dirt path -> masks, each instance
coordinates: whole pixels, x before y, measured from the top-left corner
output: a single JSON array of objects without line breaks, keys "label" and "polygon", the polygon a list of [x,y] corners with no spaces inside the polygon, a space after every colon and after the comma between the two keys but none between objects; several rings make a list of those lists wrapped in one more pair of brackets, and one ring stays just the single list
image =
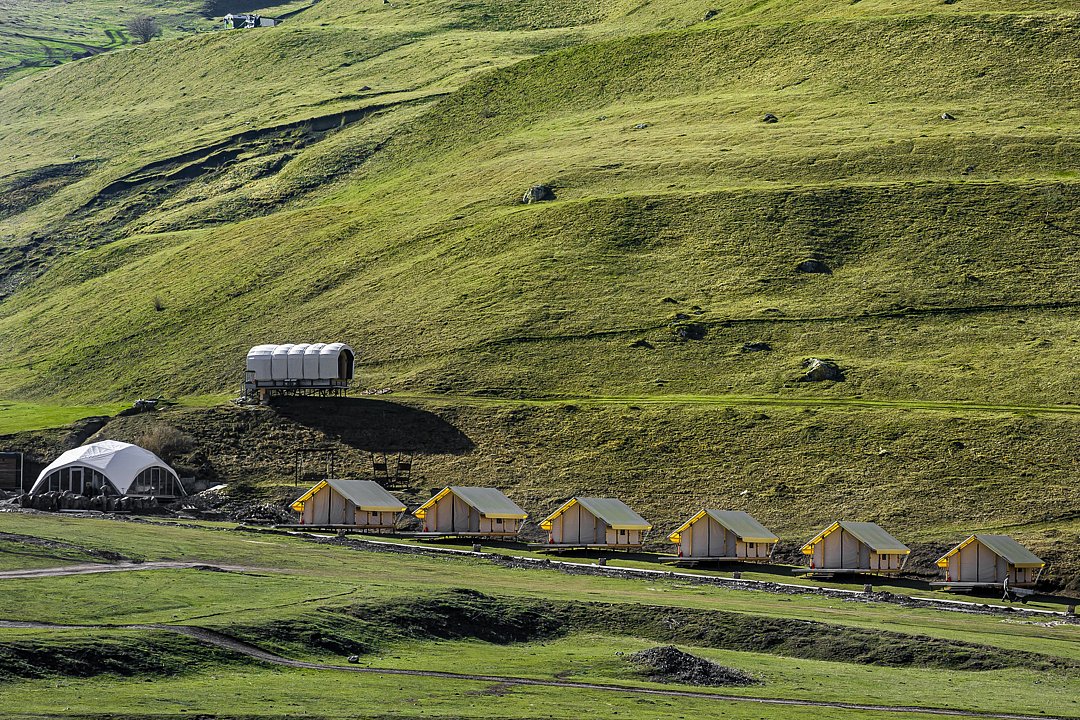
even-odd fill
[{"label": "dirt path", "polygon": [[136,563],[128,562],[109,564],[90,563],[57,567],[0,571],[0,580],[7,579],[38,578],[102,573],[170,569],[201,569],[221,571],[242,572],[250,571],[256,569],[242,566],[210,565],[206,563],[174,561],[159,561],[155,562]]},{"label": "dirt path", "polygon": [[426,677],[450,680],[484,682],[508,686],[526,686],[549,687],[684,698],[721,702],[732,702],[863,711],[923,714],[939,716],[989,718],[996,720],[1080,720],[1076,717],[985,712],[933,707],[880,705],[752,696],[730,695],[715,692],[634,687],[607,683],[596,683],[435,671],[325,664],[294,660],[280,656],[228,635],[196,626],[155,624],[110,626],[68,625],[0,620],[0,628],[46,629],[67,630],[118,629],[153,630],[177,633],[272,665],[312,670],[348,672],[363,674]]}]

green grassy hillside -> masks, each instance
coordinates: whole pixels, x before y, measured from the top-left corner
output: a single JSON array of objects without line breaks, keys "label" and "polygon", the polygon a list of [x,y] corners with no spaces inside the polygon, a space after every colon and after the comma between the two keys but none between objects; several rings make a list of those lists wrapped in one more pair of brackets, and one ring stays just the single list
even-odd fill
[{"label": "green grassy hillside", "polygon": [[9,0],[0,7],[0,83],[8,82],[35,71],[119,48],[133,42],[124,26],[133,17],[148,15],[155,18],[161,26],[165,37],[176,37],[185,33],[209,29],[212,25],[204,14],[206,6],[198,0],[136,0],[132,2],[118,2],[114,0],[81,0],[76,4],[59,0]]},{"label": "green grassy hillside", "polygon": [[[206,34],[113,52],[23,78],[0,91],[0,397],[88,405],[135,396],[222,393],[238,387],[246,347],[259,342],[347,339],[359,349],[361,385],[441,398],[451,423],[476,439],[468,454],[432,460],[434,485],[459,472],[547,501],[587,489],[625,495],[665,521],[707,501],[746,505],[795,537],[837,513],[896,523],[913,535],[943,543],[970,526],[1010,528],[1065,558],[1078,509],[1071,446],[1078,375],[1075,363],[1080,318],[1077,37],[1080,4],[1074,2],[774,0],[770,2],[393,2],[323,0],[279,29]],[[545,406],[525,422],[513,410],[475,411],[464,397],[559,398],[599,408],[579,416]],[[796,383],[807,357],[831,358],[845,371],[845,382]],[[698,407],[708,403],[770,406],[726,421]],[[554,186],[557,201],[524,206],[518,200],[536,182]],[[273,461],[248,473],[270,483],[292,447],[283,443]],[[665,398],[674,402],[640,419],[625,406]],[[828,273],[799,272],[805,259],[825,264]],[[905,462],[889,465],[894,442],[904,447]],[[954,452],[953,441],[994,451]],[[993,406],[998,414],[972,411],[965,403]]]},{"label": "green grassy hillside", "polygon": [[309,8],[312,0],[130,0],[126,3],[115,0],[80,0],[76,4],[66,0],[7,0],[0,8],[0,85],[41,70],[127,46],[139,41],[127,29],[128,22],[137,17],[149,16],[157,21],[166,40],[217,29],[220,18],[230,12],[257,12],[270,17],[290,17]]}]

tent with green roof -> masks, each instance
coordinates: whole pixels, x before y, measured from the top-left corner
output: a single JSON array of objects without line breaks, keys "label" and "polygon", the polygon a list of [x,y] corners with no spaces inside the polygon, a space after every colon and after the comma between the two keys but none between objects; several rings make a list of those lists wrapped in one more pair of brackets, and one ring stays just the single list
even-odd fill
[{"label": "tent with green roof", "polygon": [[801,552],[810,557],[810,568],[799,571],[803,574],[829,575],[836,574],[895,574],[902,571],[910,552],[909,548],[875,523],[869,522],[837,521],[828,526],[802,547]]},{"label": "tent with green roof", "polygon": [[435,495],[413,513],[422,521],[422,529],[418,535],[448,535],[470,537],[510,537],[516,535],[528,514],[498,489],[482,487],[448,486]]},{"label": "tent with green roof", "polygon": [[676,545],[678,559],[685,562],[708,560],[714,561],[731,560],[760,562],[769,560],[779,538],[746,512],[703,509],[693,516],[667,537]]},{"label": "tent with green roof", "polygon": [[359,530],[392,531],[406,506],[375,481],[366,480],[328,479],[319,482],[292,503],[291,508],[299,513],[299,525]]},{"label": "tent with green roof", "polygon": [[993,534],[973,534],[937,560],[937,566],[943,569],[946,575],[945,582],[931,583],[936,586],[957,589],[963,589],[984,586],[1003,586],[1006,581],[1013,587],[1030,587],[1035,585],[1047,563],[1009,536]]},{"label": "tent with green roof", "polygon": [[645,537],[652,525],[620,500],[613,498],[576,497],[567,501],[541,522],[540,527],[548,532],[548,542],[542,545],[549,548],[586,548],[599,547],[617,549],[638,549],[643,545]]}]

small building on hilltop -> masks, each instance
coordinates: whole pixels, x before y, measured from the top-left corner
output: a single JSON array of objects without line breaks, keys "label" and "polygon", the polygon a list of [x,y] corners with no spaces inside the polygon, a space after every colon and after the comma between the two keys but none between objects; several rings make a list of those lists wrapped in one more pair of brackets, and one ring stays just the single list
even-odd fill
[{"label": "small building on hilltop", "polygon": [[349,385],[354,376],[355,352],[348,344],[337,342],[333,343],[262,345],[252,347],[247,354],[243,393],[245,397],[265,400],[274,395],[347,395]]},{"label": "small building on hilltop", "polygon": [[187,494],[176,472],[155,454],[137,445],[110,440],[104,440],[66,451],[42,470],[30,491],[31,496],[53,491],[67,492],[88,496],[106,495],[171,499]]},{"label": "small building on hilltop", "polygon": [[1007,582],[1012,587],[1033,587],[1047,564],[1010,536],[989,534],[974,534],[953,548],[935,563],[945,571],[945,581],[933,582],[932,586],[955,590],[966,590],[989,587],[1001,587]]},{"label": "small building on hilltop", "polygon": [[406,510],[406,506],[375,481],[366,480],[325,479],[319,482],[290,505],[299,515],[299,524],[309,526],[382,532],[393,531],[401,514]]},{"label": "small building on hilltop", "polygon": [[280,23],[279,19],[261,16],[256,14],[234,14],[230,13],[223,17],[223,25],[226,30],[239,29],[250,29],[264,27],[273,27]]},{"label": "small building on hilltop", "polygon": [[575,497],[565,503],[541,522],[540,527],[548,532],[548,541],[541,546],[554,549],[563,548],[589,548],[640,549],[652,525],[620,500],[612,498]]},{"label": "small building on hilltop", "polygon": [[420,535],[444,536],[448,535],[472,537],[514,537],[519,531],[528,514],[500,491],[494,488],[451,486],[442,490],[412,513],[423,522]]},{"label": "small building on hilltop", "polygon": [[901,572],[910,553],[910,549],[875,523],[863,522],[838,521],[827,527],[801,548],[802,553],[810,557],[810,568],[797,571],[801,574],[829,575],[836,574],[893,574]]},{"label": "small building on hilltop", "polygon": [[676,545],[678,560],[683,561],[745,561],[764,562],[770,559],[779,538],[746,512],[703,509],[687,521],[667,538]]}]

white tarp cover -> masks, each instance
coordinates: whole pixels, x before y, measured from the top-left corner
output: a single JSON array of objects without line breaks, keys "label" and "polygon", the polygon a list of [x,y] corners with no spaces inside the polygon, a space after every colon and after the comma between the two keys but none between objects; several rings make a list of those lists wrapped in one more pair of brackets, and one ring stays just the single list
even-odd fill
[{"label": "white tarp cover", "polygon": [[120,494],[125,495],[137,477],[143,470],[156,466],[166,470],[179,482],[175,472],[162,460],[152,452],[133,444],[110,440],[105,440],[82,446],[65,452],[41,471],[35,484],[31,489],[31,493],[37,492],[39,487],[52,472],[68,467],[87,467],[95,469],[105,475]]},{"label": "white tarp cover", "polygon": [[[346,380],[352,378],[352,370],[355,354],[352,348],[347,343],[331,343],[260,345],[252,347],[247,354],[246,369],[254,374],[254,380]],[[346,377],[342,377],[339,358],[343,352],[347,353],[348,363]]]}]

